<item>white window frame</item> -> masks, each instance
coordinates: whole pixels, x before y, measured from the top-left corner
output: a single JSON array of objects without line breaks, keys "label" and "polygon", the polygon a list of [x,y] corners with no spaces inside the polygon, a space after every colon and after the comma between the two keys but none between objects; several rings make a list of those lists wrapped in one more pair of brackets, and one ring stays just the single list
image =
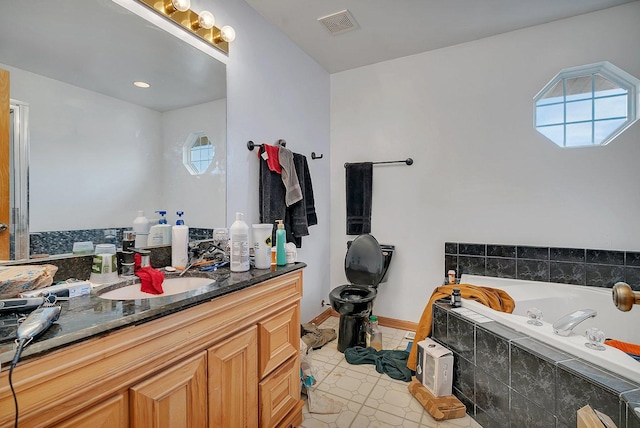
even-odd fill
[{"label": "white window frame", "polygon": [[[560,147],[567,148],[572,148],[594,146],[603,146],[609,143],[639,119],[638,108],[640,92],[640,80],[609,62],[602,62],[569,68],[561,70],[534,98],[533,109],[533,122],[534,128],[548,139]],[[566,101],[563,102],[565,114],[563,122],[558,122],[558,125],[563,125],[564,132],[562,141],[555,141],[540,131],[538,123],[538,116],[537,112],[538,102],[561,81],[568,79],[590,76],[593,75],[599,75],[627,91],[627,115],[625,121],[600,142],[594,142],[594,133],[592,130],[592,144],[574,145],[567,146],[567,125],[570,124],[566,119]],[[594,123],[598,120],[592,116],[590,121],[585,121]]]}]

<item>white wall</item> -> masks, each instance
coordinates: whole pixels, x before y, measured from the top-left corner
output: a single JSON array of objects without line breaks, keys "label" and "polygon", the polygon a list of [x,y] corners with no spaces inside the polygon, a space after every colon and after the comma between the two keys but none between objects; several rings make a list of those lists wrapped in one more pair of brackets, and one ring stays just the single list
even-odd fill
[{"label": "white wall", "polygon": [[[130,225],[137,210],[159,206],[161,182],[158,167],[162,153],[155,148],[162,137],[162,115],[158,112],[6,65],[0,65],[11,72],[11,98],[29,104],[30,154],[29,170],[30,232],[65,230]],[[132,207],[128,211],[121,207]]]},{"label": "white wall", "polygon": [[[163,114],[163,136],[164,140],[162,178],[162,206],[155,208],[167,210],[168,224],[175,224],[176,211],[183,211],[185,223],[189,226],[203,228],[226,227],[226,209],[225,205],[226,195],[226,157],[226,98],[211,102],[170,111]],[[189,135],[195,132],[204,132],[214,146],[214,160],[204,174],[193,175],[183,166],[183,148]],[[148,213],[148,217],[158,218],[157,214]]]},{"label": "white wall", "polygon": [[[258,158],[246,148],[246,141],[274,144],[277,139],[285,139],[292,151],[306,155],[309,163],[319,224],[310,228],[310,236],[304,238],[302,248],[298,250],[298,259],[307,263],[308,267],[304,271],[304,294],[301,310],[301,321],[308,321],[324,310],[320,305],[321,300],[326,298],[329,281],[329,238],[330,228],[329,165],[329,110],[330,82],[328,73],[272,25],[267,22],[243,0],[192,0],[192,9],[198,11],[206,9],[215,14],[217,25],[232,25],[238,34],[231,47],[227,68],[227,169],[227,226],[231,225],[236,211],[244,212],[247,224],[257,223],[259,218],[258,195]],[[326,154],[323,160],[310,160],[311,151]]]},{"label": "white wall", "polygon": [[374,166],[372,233],[379,241],[397,245],[388,283],[380,286],[375,310],[379,315],[417,322],[433,288],[441,284],[444,274],[444,241],[631,250],[640,250],[640,191],[640,123],[635,124],[605,148],[560,149],[532,128],[533,96],[562,68],[607,60],[640,79],[640,1],[626,5],[460,45],[331,75],[331,191],[332,201],[331,256],[331,288],[344,283],[345,223],[344,162],[393,160],[413,157],[414,166]]}]

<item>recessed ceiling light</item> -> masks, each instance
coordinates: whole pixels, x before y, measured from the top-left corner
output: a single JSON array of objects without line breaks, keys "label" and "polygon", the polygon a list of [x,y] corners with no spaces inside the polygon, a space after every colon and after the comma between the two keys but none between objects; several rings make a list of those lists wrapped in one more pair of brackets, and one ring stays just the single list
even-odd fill
[{"label": "recessed ceiling light", "polygon": [[136,81],[132,83],[134,84],[134,85],[141,88],[149,88],[150,86],[151,85],[147,83],[142,81]]}]

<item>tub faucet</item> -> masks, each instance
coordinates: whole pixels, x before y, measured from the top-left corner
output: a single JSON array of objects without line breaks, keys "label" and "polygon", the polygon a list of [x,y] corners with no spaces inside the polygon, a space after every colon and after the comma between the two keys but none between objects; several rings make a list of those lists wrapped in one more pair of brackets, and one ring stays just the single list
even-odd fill
[{"label": "tub faucet", "polygon": [[573,312],[564,316],[557,320],[553,324],[553,330],[555,334],[562,336],[569,336],[574,328],[579,324],[584,321],[597,315],[596,311],[592,309],[582,309]]}]

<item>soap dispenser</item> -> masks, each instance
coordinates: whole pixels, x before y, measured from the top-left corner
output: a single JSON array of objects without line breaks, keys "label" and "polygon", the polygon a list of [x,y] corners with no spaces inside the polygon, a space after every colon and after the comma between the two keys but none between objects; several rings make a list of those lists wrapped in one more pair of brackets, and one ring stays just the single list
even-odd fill
[{"label": "soap dispenser", "polygon": [[161,210],[154,212],[158,213],[161,217],[158,222],[158,224],[151,227],[149,232],[148,241],[148,246],[161,245],[167,245],[171,244],[172,232],[172,226],[168,224],[165,216],[167,211]]},{"label": "soap dispenser", "polygon": [[189,228],[184,224],[184,220],[180,217],[185,213],[182,211],[177,211],[178,219],[172,229],[172,266],[176,268],[186,268],[188,261],[188,250]]},{"label": "soap dispenser", "polygon": [[276,263],[278,266],[282,266],[286,265],[286,250],[285,246],[286,242],[286,233],[284,225],[282,220],[277,220],[278,224],[276,234]]}]

